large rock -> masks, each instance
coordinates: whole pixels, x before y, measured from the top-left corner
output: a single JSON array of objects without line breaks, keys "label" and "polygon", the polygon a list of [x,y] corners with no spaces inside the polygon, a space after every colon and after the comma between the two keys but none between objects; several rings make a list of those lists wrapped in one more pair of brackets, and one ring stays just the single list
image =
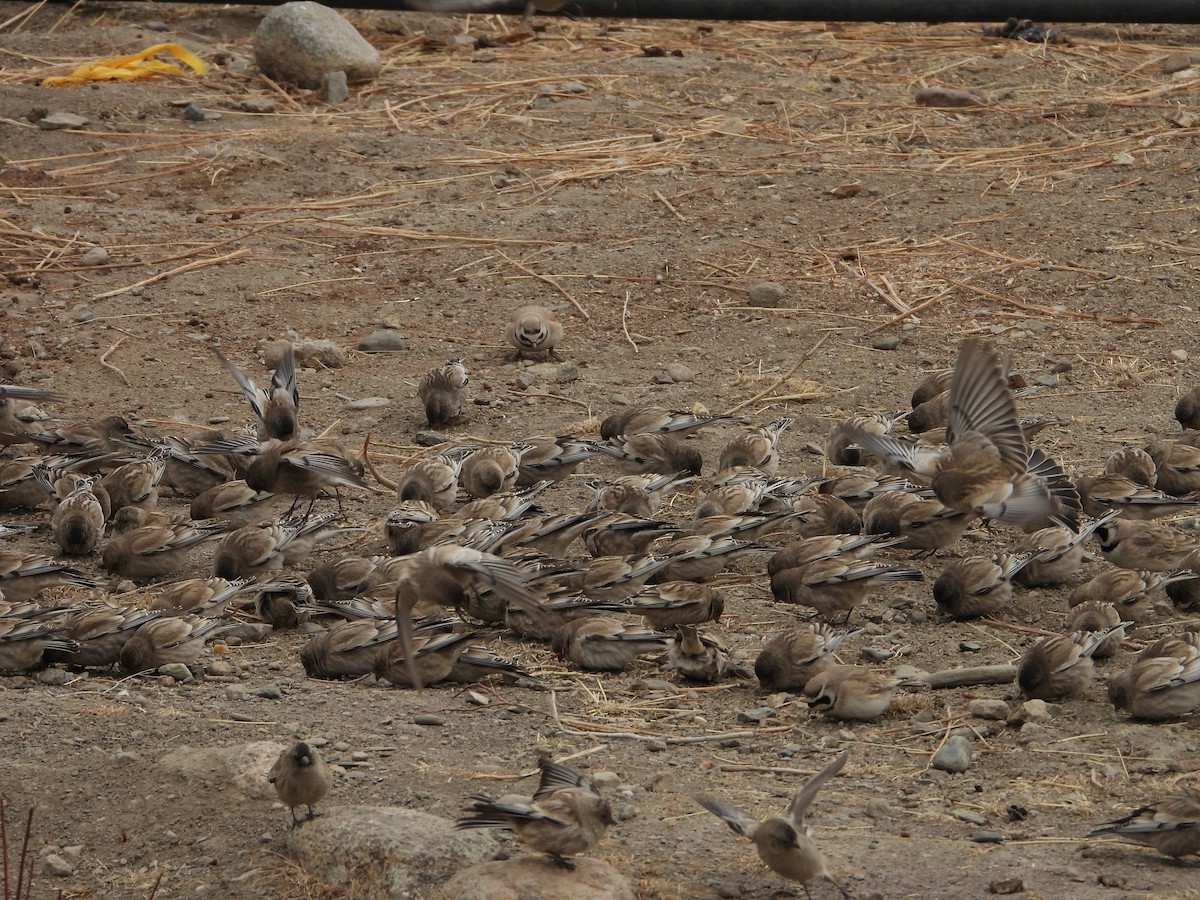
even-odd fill
[{"label": "large rock", "polygon": [[442,892],[451,900],[636,900],[636,895],[627,879],[606,862],[588,858],[575,858],[573,871],[557,865],[544,855],[527,854],[507,860],[488,862],[460,871],[442,887]]},{"label": "large rock", "polygon": [[287,849],[299,863],[331,885],[355,884],[373,898],[397,896],[441,882],[460,869],[493,858],[497,848],[494,838],[486,832],[474,831],[455,832],[453,821],[423,812],[391,807],[332,807],[317,818],[290,832],[287,839]]},{"label": "large rock", "polygon": [[274,788],[267,780],[267,774],[286,745],[272,741],[262,741],[220,748],[200,748],[182,747],[165,754],[159,761],[159,766],[184,781],[220,787],[232,786],[249,797],[262,800],[272,800],[276,797]]},{"label": "large rock", "polygon": [[350,82],[369,80],[379,75],[381,63],[378,51],[360,35],[352,25],[335,10],[309,0],[299,0],[275,8],[262,20],[253,38],[256,63],[270,77],[309,88],[320,88],[327,73],[342,71]]}]

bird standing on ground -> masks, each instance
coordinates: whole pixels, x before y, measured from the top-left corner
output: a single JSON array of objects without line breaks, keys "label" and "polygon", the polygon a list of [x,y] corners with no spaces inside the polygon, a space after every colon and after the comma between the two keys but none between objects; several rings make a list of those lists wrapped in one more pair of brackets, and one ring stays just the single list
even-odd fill
[{"label": "bird standing on ground", "polygon": [[461,359],[453,358],[442,365],[432,368],[423,375],[418,384],[418,397],[425,411],[427,423],[432,426],[443,425],[461,416],[470,375]]},{"label": "bird standing on ground", "polygon": [[[280,800],[289,807],[293,828],[315,817],[314,805],[323,799],[332,788],[332,775],[328,766],[317,749],[305,742],[298,742],[282,752],[270,770],[268,781],[273,784]],[[295,809],[301,806],[307,807],[307,814],[304,819],[297,819]]]},{"label": "bird standing on ground", "polygon": [[804,886],[817,877],[829,881],[848,899],[851,895],[834,879],[823,856],[811,836],[811,829],[804,823],[804,816],[822,785],[839,773],[847,761],[848,753],[844,753],[814,775],[793,798],[783,815],[770,817],[760,822],[732,806],[708,796],[699,796],[695,798],[702,806],[722,820],[736,833],[749,839],[754,843],[760,859],[773,871]]},{"label": "bird standing on ground", "polygon": [[564,330],[552,311],[544,307],[535,305],[527,305],[518,308],[511,315],[506,332],[506,336],[510,344],[516,349],[518,357],[545,352],[548,358],[553,358],[555,350],[564,337]]}]

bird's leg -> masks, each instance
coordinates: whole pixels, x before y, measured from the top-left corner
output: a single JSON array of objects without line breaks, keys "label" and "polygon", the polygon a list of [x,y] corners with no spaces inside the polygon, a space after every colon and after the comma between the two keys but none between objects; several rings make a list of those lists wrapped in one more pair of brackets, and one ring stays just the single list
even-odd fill
[{"label": "bird's leg", "polygon": [[296,816],[294,807],[288,807],[292,818],[292,823],[291,828],[294,829],[300,825],[303,820],[298,820]]},{"label": "bird's leg", "polygon": [[306,820],[309,821],[313,820],[317,815],[312,805],[308,805],[307,809],[308,809]]},{"label": "bird's leg", "polygon": [[838,882],[831,877],[830,875],[826,874],[825,877],[831,884],[837,888],[845,900],[853,900],[853,896]]},{"label": "bird's leg", "polygon": [[416,689],[422,689],[424,684],[415,661],[415,652],[413,646],[413,632],[412,609],[416,602],[415,598],[402,598],[397,595],[395,603],[398,631],[407,671],[412,687]]},{"label": "bird's leg", "polygon": [[558,854],[551,853],[549,855],[552,862],[556,867],[559,867],[569,871],[574,871],[576,867],[575,863],[568,859]]}]

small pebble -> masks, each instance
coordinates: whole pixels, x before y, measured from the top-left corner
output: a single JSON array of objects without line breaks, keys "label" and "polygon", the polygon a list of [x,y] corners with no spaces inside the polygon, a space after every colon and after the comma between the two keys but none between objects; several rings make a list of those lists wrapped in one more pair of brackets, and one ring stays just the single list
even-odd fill
[{"label": "small pebble", "polygon": [[170,663],[160,667],[158,670],[159,674],[167,676],[178,682],[188,682],[194,679],[189,667],[181,663]]},{"label": "small pebble", "polygon": [[439,432],[428,430],[423,430],[418,432],[414,436],[414,441],[418,446],[425,447],[432,447],[447,442],[448,438],[443,434]]},{"label": "small pebble", "polygon": [[83,266],[98,266],[107,263],[109,259],[109,253],[105,248],[98,246],[93,246],[80,257],[79,263]]},{"label": "small pebble", "polygon": [[1187,351],[1183,349],[1175,349],[1170,352],[1170,356],[1173,361],[1182,363],[1188,361],[1189,357]]},{"label": "small pebble", "polygon": [[89,120],[85,117],[73,114],[61,112],[48,114],[37,121],[37,125],[44,130],[79,129],[89,124]]},{"label": "small pebble", "polygon": [[952,809],[950,812],[953,817],[962,821],[981,826],[987,823],[986,817],[980,814],[970,810],[960,809]]},{"label": "small pebble", "polygon": [[428,713],[414,714],[413,721],[414,724],[424,726],[445,726],[445,720],[443,717],[433,714]]},{"label": "small pebble", "polygon": [[970,768],[971,760],[971,743],[964,737],[956,735],[948,739],[935,753],[930,764],[933,768],[952,773],[961,773],[966,771]]},{"label": "small pebble", "polygon": [[1053,388],[1059,386],[1059,381],[1057,377],[1051,374],[1037,376],[1033,381],[1035,385],[1044,387]]},{"label": "small pebble", "polygon": [[696,379],[696,374],[692,369],[685,365],[680,363],[671,363],[664,367],[664,373],[671,383],[677,383],[694,382]]},{"label": "small pebble", "polygon": [[989,885],[988,889],[989,893],[1000,895],[1010,895],[1025,892],[1025,886],[1022,879],[1018,877],[1012,877],[993,880]]},{"label": "small pebble", "polygon": [[183,111],[182,116],[184,120],[196,122],[205,121],[207,116],[205,111],[197,102],[193,101],[186,106]]},{"label": "small pebble", "polygon": [[39,683],[51,686],[63,686],[77,679],[72,674],[63,669],[49,668],[38,673],[36,677]]},{"label": "small pebble", "polygon": [[973,641],[961,641],[958,646],[958,649],[962,652],[980,652],[983,648],[981,643]]},{"label": "small pebble", "polygon": [[562,365],[555,374],[554,379],[557,383],[563,384],[575,381],[580,378],[580,369],[573,363],[568,362]]},{"label": "small pebble", "polygon": [[389,406],[391,403],[390,399],[383,397],[366,397],[346,403],[346,410],[360,410],[380,408]]},{"label": "small pebble", "polygon": [[408,343],[402,334],[394,329],[380,329],[360,339],[358,349],[365,352],[388,352],[406,349]]},{"label": "small pebble", "polygon": [[1009,715],[1009,709],[1006,702],[998,699],[976,698],[968,703],[968,712],[973,716],[984,719],[996,721],[1006,720]]},{"label": "small pebble", "polygon": [[877,350],[886,351],[896,350],[900,343],[900,339],[898,335],[893,335],[880,338],[873,342],[872,347]]},{"label": "small pebble", "polygon": [[319,93],[320,98],[328,104],[335,105],[344,102],[349,96],[348,80],[344,71],[327,72],[323,78]]},{"label": "small pebble", "polygon": [[778,711],[769,707],[761,707],[753,710],[739,712],[737,715],[737,722],[750,724],[757,723],[776,716]]},{"label": "small pebble", "polygon": [[970,837],[971,841],[977,843],[1001,843],[1006,840],[1006,836],[1000,833],[992,831],[980,831],[973,833]]},{"label": "small pebble", "polygon": [[67,860],[57,853],[48,853],[42,860],[44,868],[48,873],[57,877],[66,877],[74,874],[74,868]]},{"label": "small pebble", "polygon": [[255,696],[265,699],[282,699],[282,693],[278,685],[272,683],[264,685],[255,691]]},{"label": "small pebble", "polygon": [[602,788],[609,788],[614,787],[621,782],[620,776],[616,773],[611,771],[601,771],[595,773],[590,777],[590,781],[596,786]]},{"label": "small pebble", "polygon": [[776,308],[780,306],[785,295],[785,290],[782,285],[772,282],[763,282],[750,288],[748,305],[763,308]]}]

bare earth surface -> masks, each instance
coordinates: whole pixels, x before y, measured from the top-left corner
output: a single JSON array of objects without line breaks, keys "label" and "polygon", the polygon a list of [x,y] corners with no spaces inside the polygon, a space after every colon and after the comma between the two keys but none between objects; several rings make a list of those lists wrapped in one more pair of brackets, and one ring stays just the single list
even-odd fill
[{"label": "bare earth surface", "polygon": [[[209,350],[215,343],[262,383],[261,346],[286,336],[331,339],[352,351],[344,368],[300,372],[303,422],[356,448],[372,433],[376,465],[392,478],[416,452],[418,375],[452,355],[468,362],[474,405],[447,433],[455,442],[590,431],[622,402],[722,411],[766,391],[744,411],[759,422],[790,414],[782,473],[821,473],[819,448],[832,423],[853,411],[899,409],[924,374],[951,365],[961,336],[986,334],[1043,388],[1020,407],[1070,420],[1037,440],[1076,473],[1094,470],[1113,447],[1175,432],[1174,398],[1195,384],[1200,74],[1196,31],[1152,26],[1067,28],[1070,46],[981,38],[976,27],[551,21],[534,40],[482,49],[452,45],[454,29],[501,38],[516,20],[371,13],[350,16],[384,56],[384,75],[335,108],[256,75],[249,38],[264,9],[131,4],[40,7],[0,2],[0,335],[20,370],[12,380],[59,390],[70,399],[47,410],[69,422],[116,413],[167,432],[249,412]],[[1090,827],[1161,795],[1200,764],[1198,723],[1131,724],[1107,705],[1102,677],[1023,745],[1015,728],[968,717],[970,698],[1017,699],[1013,685],[907,694],[878,724],[840,727],[789,701],[758,726],[737,719],[765,703],[752,681],[646,693],[634,681],[674,677],[649,658],[628,674],[598,678],[564,669],[545,647],[493,641],[556,685],[560,728],[545,692],[500,687],[482,707],[452,687],[412,690],[306,680],[296,653],[307,636],[287,631],[228,653],[236,675],[180,685],[98,673],[55,687],[28,676],[0,678],[0,790],[9,803],[9,845],[29,804],[37,804],[33,846],[82,847],[73,875],[37,874],[34,897],[142,898],[210,898],[370,896],[369,888],[325,889],[284,856],[285,809],[168,775],[158,763],[172,749],[320,737],[340,771],[328,804],[397,804],[454,818],[468,792],[525,790],[538,751],[621,776],[637,814],[614,827],[598,854],[630,878],[642,897],[770,897],[789,887],[690,796],[709,791],[759,815],[773,810],[843,747],[852,751],[845,771],[819,795],[810,819],[838,877],[857,897],[981,897],[1019,878],[1028,898],[1197,897],[1198,871],[1132,845],[1081,839]],[[924,670],[1015,661],[1036,633],[937,618],[928,586],[948,557],[993,553],[1014,534],[976,532],[922,567],[927,583],[881,590],[854,617],[869,627],[840,654],[849,663],[868,645]],[[126,53],[176,39],[216,65],[205,78],[51,89],[37,82],[95,58]],[[713,631],[748,659],[798,611],[774,605],[760,569],[727,579],[727,615]],[[511,308],[536,301],[557,308],[568,331],[559,362],[530,372],[514,363],[500,330]],[[918,734],[909,721],[923,710],[932,723],[978,730],[972,770],[952,776],[927,768],[946,731]],[[1063,627],[1068,589],[1019,592],[1003,623],[1054,631]],[[928,84],[976,91],[984,105],[960,110],[919,107],[913,94]],[[349,492],[347,518],[374,527],[392,498]],[[359,338],[386,325],[406,335],[406,351],[357,353]],[[579,508],[588,492],[576,478],[547,495],[554,512]],[[768,280],[785,288],[779,308],[750,307],[748,289]],[[47,111],[86,116],[83,129],[48,132],[33,123]],[[711,429],[698,436],[708,475],[728,431]],[[382,552],[372,534],[314,554]],[[1163,634],[1185,618],[1164,610],[1136,641]],[[732,732],[743,738],[668,745],[654,741]],[[666,515],[686,522],[693,499],[680,495]],[[189,100],[211,113],[203,123],[180,119]],[[79,261],[92,244],[110,253],[102,267]],[[675,363],[693,371],[694,382],[660,378]],[[389,406],[354,410],[349,400],[389,397]],[[417,713],[441,715],[443,726],[414,726]],[[244,112],[246,101],[274,101],[273,112]],[[53,550],[44,533],[14,546]],[[977,832],[997,832],[1005,843],[971,842]],[[186,574],[211,571],[202,551]],[[1076,581],[1101,571],[1093,558]]]}]

